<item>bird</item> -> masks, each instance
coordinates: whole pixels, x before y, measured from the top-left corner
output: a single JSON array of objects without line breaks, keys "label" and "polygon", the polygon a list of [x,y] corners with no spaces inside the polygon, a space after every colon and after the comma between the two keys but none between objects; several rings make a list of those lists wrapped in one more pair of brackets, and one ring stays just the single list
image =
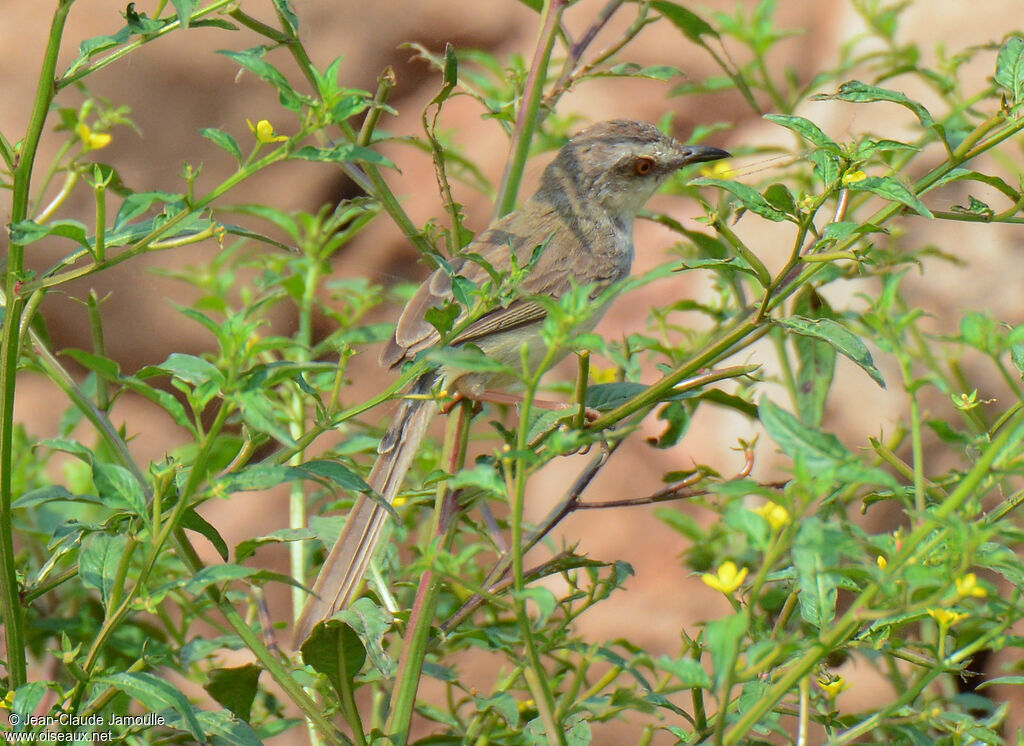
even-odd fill
[{"label": "bird", "polygon": [[[731,157],[727,151],[710,146],[682,144],[648,122],[614,120],[593,124],[568,140],[543,172],[537,192],[518,209],[495,221],[446,266],[435,270],[418,289],[399,316],[393,336],[381,352],[381,364],[394,368],[441,344],[441,332],[425,318],[429,310],[453,302],[452,274],[457,274],[478,285],[490,279],[489,268],[506,274],[512,267],[529,267],[512,299],[470,320],[465,309],[455,325],[455,337],[445,340],[447,346],[475,345],[486,355],[511,369],[522,369],[526,344],[526,365],[537,366],[548,348],[540,336],[547,312],[538,295],[558,299],[575,285],[593,287],[592,296],[629,275],[634,257],[633,225],[636,215],[661,185],[681,167]],[[382,438],[367,483],[387,504],[394,502],[430,422],[439,409],[436,387],[473,399],[484,397],[488,387],[504,385],[507,375],[459,370],[444,364],[421,375],[411,387]],[[314,627],[354,601],[387,519],[387,511],[373,499],[358,495],[340,536],[324,562],[294,629],[297,644],[308,638]],[[598,307],[584,325],[591,330],[606,309]]]}]

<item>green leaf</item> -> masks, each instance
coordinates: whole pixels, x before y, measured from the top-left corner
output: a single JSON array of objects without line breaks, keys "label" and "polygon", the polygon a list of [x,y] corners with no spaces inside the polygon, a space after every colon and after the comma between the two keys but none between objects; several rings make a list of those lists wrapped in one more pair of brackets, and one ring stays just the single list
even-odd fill
[{"label": "green leaf", "polygon": [[132,219],[146,212],[157,202],[165,203],[170,208],[177,209],[184,206],[183,195],[161,191],[136,192],[125,198],[118,211],[112,230],[119,231]]},{"label": "green leaf", "polygon": [[707,648],[711,655],[713,667],[713,676],[715,688],[731,674],[738,652],[743,645],[743,641],[749,621],[746,610],[708,622],[706,629]]},{"label": "green leaf", "polygon": [[856,103],[885,102],[896,103],[907,108],[913,112],[924,127],[933,128],[938,126],[926,108],[919,103],[911,99],[901,92],[869,85],[855,80],[843,84],[835,94],[821,94],[812,96],[810,100],[838,100]]},{"label": "green leaf", "polygon": [[465,346],[434,348],[427,350],[424,356],[427,361],[450,367],[461,371],[472,372],[492,373],[515,376],[515,372],[509,367],[494,359],[489,357],[478,348],[472,345]]},{"label": "green leaf", "polygon": [[1024,676],[1016,675],[1009,675],[986,680],[980,683],[976,688],[978,690],[991,686],[998,685],[1024,685]]},{"label": "green leaf", "polygon": [[1022,379],[1024,379],[1024,343],[1012,344],[1010,351],[1011,357],[1011,361],[1021,375]]},{"label": "green leaf", "polygon": [[233,156],[240,165],[243,157],[239,146],[236,139],[228,133],[218,129],[212,128],[204,128],[200,130],[200,134],[210,140]]},{"label": "green leaf", "polygon": [[686,78],[686,73],[679,68],[666,65],[643,66],[636,63],[622,63],[613,66],[606,70],[594,72],[592,77],[622,77],[639,78],[662,81],[667,81],[676,78]]},{"label": "green leaf", "polygon": [[649,439],[648,442],[655,447],[661,449],[669,448],[677,444],[686,433],[692,420],[691,413],[681,401],[671,401],[657,413],[657,419],[668,423],[666,428],[657,439]]},{"label": "green leaf", "polygon": [[360,113],[368,108],[370,104],[366,97],[362,94],[347,95],[331,108],[331,120],[335,123],[340,123]]},{"label": "green leaf", "polygon": [[790,413],[780,408],[764,397],[759,406],[759,417],[769,434],[780,447],[784,453],[794,460],[801,459],[807,468],[816,471],[833,470],[852,459],[852,454],[835,436],[804,424]]},{"label": "green leaf", "polygon": [[480,463],[471,468],[465,468],[460,470],[450,479],[448,484],[450,489],[457,489],[467,487],[471,487],[483,490],[499,497],[505,497],[507,486],[494,467],[485,463]]},{"label": "green leaf", "polygon": [[753,187],[731,180],[724,180],[706,177],[691,179],[690,184],[699,186],[704,185],[716,186],[735,195],[747,209],[759,215],[775,222],[786,220],[786,214],[773,206]]},{"label": "green leaf", "polygon": [[[249,724],[240,720],[232,713],[226,710],[214,711],[195,711],[194,716],[205,733],[212,737],[206,741],[217,746],[221,744],[228,746],[263,746],[264,741]],[[188,730],[188,722],[183,716],[176,712],[164,710],[161,714],[165,721],[165,725],[180,730]],[[288,724],[288,720],[282,720],[278,723]],[[265,727],[261,729],[261,734],[267,731]],[[193,26],[202,25],[197,22]]]},{"label": "green leaf", "polygon": [[182,527],[196,532],[205,537],[214,547],[223,561],[227,561],[229,557],[228,546],[215,527],[204,518],[196,512],[194,508],[189,508],[182,517],[181,524]]},{"label": "green leaf", "polygon": [[829,318],[810,319],[798,316],[776,322],[780,325],[798,334],[814,337],[827,343],[860,367],[881,387],[885,389],[885,382],[880,372],[874,365],[872,356],[863,341],[855,334],[837,322]]},{"label": "green leaf", "polygon": [[310,636],[301,647],[303,662],[328,678],[340,698],[344,699],[344,690],[352,690],[354,677],[358,674],[366,660],[366,650],[356,633],[350,625],[334,619],[315,626]]},{"label": "green leaf", "polygon": [[382,155],[370,149],[350,143],[340,143],[331,147],[323,148],[308,146],[303,147],[292,154],[292,158],[312,161],[336,163],[360,161],[397,169],[394,163]]},{"label": "green leaf", "polygon": [[70,239],[87,248],[91,247],[87,239],[87,230],[84,224],[75,220],[62,220],[52,221],[42,225],[26,219],[9,225],[10,242],[22,245],[26,245],[50,236],[56,236]]},{"label": "green leaf", "polygon": [[215,493],[231,493],[241,491],[255,491],[264,490],[285,482],[305,479],[309,476],[300,469],[285,465],[267,465],[260,464],[242,468],[241,470],[229,473],[215,480],[213,486]]},{"label": "green leaf", "polygon": [[313,475],[330,481],[343,489],[354,492],[367,493],[372,491],[371,487],[357,474],[342,464],[335,461],[321,460],[314,460],[301,464],[298,468]]},{"label": "green leaf", "polygon": [[208,681],[204,688],[215,700],[242,720],[248,722],[251,716],[251,708],[258,690],[258,682],[261,671],[260,667],[250,663],[239,667],[214,669],[210,672]]},{"label": "green leaf", "polygon": [[835,241],[844,239],[854,235],[861,235],[874,232],[889,233],[884,228],[868,223],[863,224],[852,221],[841,221],[827,224],[823,232],[823,239],[827,241]]},{"label": "green leaf", "polygon": [[239,543],[235,548],[235,562],[241,562],[253,555],[258,547],[268,544],[290,542],[317,538],[316,533],[311,529],[289,529],[279,529],[268,535],[249,538]]},{"label": "green leaf", "polygon": [[121,534],[93,533],[82,539],[82,548],[79,558],[79,575],[84,585],[99,590],[103,607],[107,610],[111,595],[114,591],[118,568],[124,555],[128,541],[127,537]]},{"label": "green leaf", "polygon": [[218,53],[227,56],[271,85],[278,91],[280,103],[286,108],[297,113],[302,109],[303,99],[293,88],[286,78],[278,69],[262,58],[266,51],[266,47],[256,47],[251,49],[236,52],[228,50],[218,50]]},{"label": "green leaf", "polygon": [[63,76],[68,77],[86,65],[91,57],[103,51],[120,45],[128,41],[131,35],[130,29],[126,26],[113,35],[103,35],[87,39],[79,44],[79,55],[69,66]]},{"label": "green leaf", "polygon": [[59,439],[46,439],[36,444],[33,448],[40,446],[68,453],[91,465],[95,462],[95,456],[89,448],[76,441]]},{"label": "green leaf", "polygon": [[651,3],[651,7],[663,15],[687,37],[694,42],[701,43],[701,37],[706,35],[717,39],[719,35],[707,22],[691,11],[676,3],[665,0],[655,0]]},{"label": "green leaf", "polygon": [[92,502],[87,495],[75,495],[61,485],[49,485],[31,490],[22,494],[12,502],[11,509],[24,509],[47,503],[60,501],[71,502],[82,500]]},{"label": "green leaf", "polygon": [[677,678],[681,687],[686,689],[701,688],[711,689],[712,684],[711,679],[699,661],[691,658],[674,659],[664,655],[655,661],[658,668],[669,673]]},{"label": "green leaf", "polygon": [[767,114],[764,118],[769,120],[789,129],[817,147],[835,155],[842,155],[841,147],[812,122],[802,117],[777,114]]},{"label": "green leaf", "polygon": [[101,462],[93,463],[93,480],[99,496],[104,503],[110,507],[117,509],[125,509],[134,514],[142,517],[148,521],[150,517],[146,508],[146,499],[142,487],[133,475],[125,468],[115,464]]},{"label": "green leaf", "polygon": [[280,413],[270,399],[259,390],[238,393],[232,399],[239,407],[246,424],[254,430],[269,435],[282,444],[291,447],[295,446],[295,442],[287,428],[278,419]]},{"label": "green leaf", "polygon": [[356,600],[350,607],[336,614],[335,618],[348,625],[360,639],[372,664],[385,679],[393,677],[397,662],[388,656],[384,648],[384,638],[394,625],[394,617],[384,608],[376,605],[371,599],[365,597]]},{"label": "green leaf", "polygon": [[629,401],[649,388],[646,384],[635,382],[622,382],[590,385],[586,390],[586,406],[601,412],[610,411]]},{"label": "green leaf", "polygon": [[864,191],[876,194],[886,199],[900,203],[908,207],[924,217],[933,218],[934,216],[919,198],[915,195],[911,189],[894,177],[888,176],[881,177],[873,176],[859,181],[851,182],[846,185],[851,191]]},{"label": "green leaf", "polygon": [[293,35],[297,33],[299,29],[299,20],[291,4],[290,0],[273,0],[274,7],[279,15],[289,27],[288,29]]},{"label": "green leaf", "polygon": [[182,29],[187,29],[189,26],[190,17],[195,8],[195,0],[171,0],[175,8],[177,17]]},{"label": "green leaf", "polygon": [[105,357],[74,348],[62,350],[62,353],[75,360],[85,367],[96,372],[101,376],[107,380],[116,381],[120,379],[120,368],[116,361],[110,359]]},{"label": "green leaf", "polygon": [[453,47],[450,43],[446,43],[444,54],[444,61],[442,73],[442,88],[434,97],[430,102],[431,105],[439,105],[448,99],[458,82],[458,60]]},{"label": "green leaf", "polygon": [[839,567],[843,548],[848,540],[840,529],[825,524],[815,515],[801,521],[792,551],[797,573],[801,614],[804,620],[819,630],[834,620],[838,588],[842,577],[834,571]]},{"label": "green leaf", "polygon": [[1020,103],[1024,98],[1024,38],[1018,37],[1009,37],[1001,47],[997,59],[995,82],[1008,92],[1012,104]]},{"label": "green leaf", "polygon": [[954,168],[928,187],[928,191],[958,180],[971,180],[983,183],[996,189],[1015,202],[1020,198],[1020,192],[1012,187],[1002,178],[963,168]]},{"label": "green leaf", "polygon": [[148,14],[135,11],[135,2],[129,2],[123,15],[125,16],[129,30],[134,34],[143,35],[149,35],[157,33],[165,26],[170,23],[170,19],[153,19],[149,18]]},{"label": "green leaf", "polygon": [[167,709],[171,709],[181,714],[184,720],[185,729],[197,742],[205,743],[206,739],[192,706],[183,692],[172,683],[155,675],[144,672],[120,673],[95,678],[91,680],[92,685],[113,687],[123,692],[152,712],[158,713]]},{"label": "green leaf", "polygon": [[776,183],[771,185],[764,191],[764,199],[777,209],[789,215],[795,215],[797,211],[796,203],[794,198],[788,187],[780,183]]},{"label": "green leaf", "polygon": [[995,215],[995,211],[987,204],[978,199],[972,195],[968,195],[969,202],[968,206],[952,205],[951,210],[958,213],[978,216],[986,221],[991,220]]},{"label": "green leaf", "polygon": [[[796,400],[798,412],[802,421],[816,427],[821,424],[828,395],[832,384],[837,356],[836,348],[830,343],[811,335],[797,334],[793,338],[798,364],[796,380]],[[812,319],[833,318],[833,314],[826,301],[809,286],[796,299],[794,311]]]},{"label": "green leaf", "polygon": [[183,404],[170,392],[150,386],[143,381],[133,376],[122,376],[118,380],[125,387],[143,396],[156,404],[166,411],[173,419],[175,423],[190,430],[195,434],[195,429]]},{"label": "green leaf", "polygon": [[173,377],[197,387],[211,380],[221,386],[224,382],[223,374],[214,364],[200,357],[181,353],[171,353],[165,361],[158,366]]},{"label": "green leaf", "polygon": [[219,585],[252,577],[262,573],[258,568],[241,566],[234,564],[207,565],[185,583],[183,587],[190,594],[197,595],[210,585]]}]

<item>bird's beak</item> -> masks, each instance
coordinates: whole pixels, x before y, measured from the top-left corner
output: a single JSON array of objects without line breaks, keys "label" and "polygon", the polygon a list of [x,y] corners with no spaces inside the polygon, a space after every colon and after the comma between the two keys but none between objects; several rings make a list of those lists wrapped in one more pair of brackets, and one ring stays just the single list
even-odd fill
[{"label": "bird's beak", "polygon": [[677,169],[688,165],[713,161],[731,157],[731,154],[725,150],[708,146],[682,146],[679,151],[679,155],[674,164]]}]

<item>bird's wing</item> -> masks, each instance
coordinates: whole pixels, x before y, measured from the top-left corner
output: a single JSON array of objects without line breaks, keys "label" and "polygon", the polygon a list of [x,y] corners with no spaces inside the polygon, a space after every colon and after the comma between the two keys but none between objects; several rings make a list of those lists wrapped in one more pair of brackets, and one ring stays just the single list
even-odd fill
[{"label": "bird's wing", "polygon": [[[529,262],[535,249],[549,241],[560,222],[550,209],[528,203],[518,212],[501,219],[465,248],[465,256],[452,265],[459,275],[479,285],[491,278],[483,263],[475,261],[471,257],[477,255],[498,272],[507,272],[510,267],[510,251],[514,251],[521,267]],[[451,277],[439,268],[427,278],[404,308],[398,320],[394,336],[386,345],[381,354],[381,363],[393,366],[411,358],[419,352],[436,344],[441,339],[437,329],[424,318],[428,310],[441,307],[452,299]],[[503,307],[494,309],[475,321],[454,339],[453,343],[468,342],[495,331],[512,329],[542,320],[546,314],[542,305],[526,299],[518,299]],[[571,274],[570,258],[545,250],[521,285],[524,293],[559,297],[568,287]],[[520,232],[516,230],[519,225],[528,225],[529,231]]]}]

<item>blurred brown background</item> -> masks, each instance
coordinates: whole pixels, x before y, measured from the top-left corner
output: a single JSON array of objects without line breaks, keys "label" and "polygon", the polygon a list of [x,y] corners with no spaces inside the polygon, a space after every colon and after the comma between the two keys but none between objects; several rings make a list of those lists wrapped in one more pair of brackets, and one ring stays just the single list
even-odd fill
[{"label": "blurred brown background", "polygon": [[[247,31],[196,29],[151,44],[86,80],[92,93],[129,106],[141,133],[120,127],[100,159],[117,165],[125,181],[136,190],[180,191],[182,162],[204,166],[199,188],[214,184],[234,170],[225,154],[199,135],[200,127],[224,128],[244,144],[251,141],[245,120],[270,119],[285,134],[295,127],[269,87],[214,50],[248,48],[263,41]],[[428,0],[357,3],[299,0],[295,3],[310,56],[320,68],[341,54],[343,84],[372,90],[383,66],[394,66],[398,82],[390,102],[400,115],[383,119],[381,127],[396,134],[420,134],[420,111],[439,88],[438,76],[400,44],[414,40],[437,52],[446,42],[495,54],[532,56],[538,16],[515,0]],[[654,518],[650,508],[588,512],[565,522],[561,533],[596,558],[629,561],[637,571],[627,588],[582,621],[583,633],[593,640],[630,639],[656,656],[678,653],[680,626],[696,635],[698,622],[728,612],[728,603],[679,566],[686,541]],[[103,306],[109,351],[127,371],[162,361],[171,351],[199,353],[212,345],[207,332],[179,316],[170,301],[187,304],[192,297],[182,284],[155,276],[149,268],[195,264],[217,248],[212,244],[137,259],[51,295],[42,306],[57,348],[89,346],[86,314],[74,299],[94,290],[109,297]],[[936,331],[953,333],[963,311],[980,308],[1013,325],[1024,322],[1024,272],[1018,231],[909,219],[902,223],[911,246],[932,243],[970,263],[961,269],[936,261],[925,277],[912,273],[906,280]],[[708,142],[727,148],[741,143],[790,144],[790,135],[754,116],[736,92],[698,98],[665,98],[669,84],[632,79],[587,83],[566,97],[560,111],[581,113],[580,124],[615,117],[655,120],[672,110],[676,135],[684,140],[695,125],[723,121],[733,126]],[[752,439],[757,429],[741,418],[709,413],[700,417],[680,446],[657,452],[639,442],[621,450],[587,495],[594,501],[655,492],[664,471],[706,462],[728,475],[741,467],[736,438]],[[940,45],[950,51],[998,40],[1021,19],[1019,0],[988,0],[983,4],[936,0],[916,3],[905,16],[900,39],[919,42],[925,65],[934,65]],[[803,32],[779,44],[768,58],[773,72],[790,65],[801,81],[835,64],[840,46],[864,30],[847,0],[793,0],[780,4],[776,25]],[[0,129],[14,142],[27,122],[49,20],[50,3],[6,3],[0,34],[0,73],[7,103],[0,109]],[[892,360],[875,355],[891,386],[884,392],[841,359],[826,424],[853,449],[897,423],[907,408]],[[300,163],[277,166],[228,195],[232,202],[262,201],[284,209],[311,209],[356,193],[339,171],[325,165]],[[386,284],[426,275],[413,250],[386,218],[380,218],[336,259],[338,275],[367,276]],[[466,97],[448,103],[441,122],[496,184],[508,152],[506,136]],[[239,495],[203,510],[230,543],[287,525],[284,492]],[[383,148],[402,170],[384,175],[416,223],[443,217],[428,156],[404,145]],[[800,110],[841,141],[868,130],[890,138],[913,120],[900,107],[809,103]],[[708,59],[666,22],[649,27],[621,56],[622,60],[678,66],[696,81],[717,72]],[[135,397],[121,397],[114,412],[115,424],[126,423],[134,453],[144,465],[183,441],[166,416]],[[698,273],[686,273],[619,300],[599,328],[608,337],[643,329],[648,302],[708,292]],[[74,6],[58,71],[73,59],[80,40],[120,29],[124,3],[95,0]],[[66,402],[40,379],[27,378],[19,391],[18,415],[40,439],[52,435]],[[771,269],[782,265],[792,239],[784,230],[767,231],[765,221],[746,220],[736,228]],[[540,518],[585,461],[577,458],[548,470],[531,487],[531,517]],[[888,696],[865,665],[849,664],[842,672],[855,683],[840,699],[841,709],[868,706]],[[643,221],[637,226],[638,270],[657,264],[674,238],[658,226]],[[456,199],[466,205],[469,227],[484,228],[493,209],[488,198],[456,183]],[[604,0],[580,0],[566,13],[566,26],[577,37],[604,5]],[[631,743],[637,736],[635,724],[595,725],[595,744]],[[966,91],[978,90],[993,70],[995,52],[981,54],[966,70]],[[375,356],[367,354],[354,368],[368,394],[381,386]],[[661,196],[653,204],[694,227],[695,206]],[[59,214],[92,223],[92,205],[83,191]],[[634,11],[627,5],[592,46],[599,50],[629,23]],[[775,478],[773,447],[762,437],[755,476]],[[28,262],[39,269],[52,263],[61,246],[31,245]],[[932,104],[932,93],[907,77],[885,83]],[[828,295],[835,307],[846,307],[864,287],[851,282]],[[289,595],[283,588],[270,593],[274,618],[290,619]],[[950,188],[929,198],[939,208],[966,203],[966,193]],[[254,561],[287,571],[285,553],[260,552]],[[247,12],[273,22],[269,0],[245,2]],[[60,144],[60,136],[46,133],[39,161],[44,164]],[[547,159],[531,162],[523,192],[529,191]],[[286,53],[278,49],[269,59],[290,73],[295,72]],[[697,7],[732,11],[737,0],[709,1]],[[979,396],[996,399],[1006,393],[995,379]],[[57,103],[76,107],[81,98],[69,89]],[[480,682],[486,686],[493,662],[483,661]],[[771,364],[771,352],[765,348],[750,359]],[[742,61],[744,50],[730,43],[728,51]],[[659,433],[659,424],[649,417],[649,435]]]}]

